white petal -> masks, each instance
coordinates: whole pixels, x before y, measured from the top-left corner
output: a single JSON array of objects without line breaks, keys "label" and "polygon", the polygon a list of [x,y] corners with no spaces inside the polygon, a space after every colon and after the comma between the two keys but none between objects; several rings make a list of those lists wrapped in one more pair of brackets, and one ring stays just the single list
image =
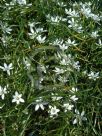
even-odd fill
[{"label": "white petal", "polygon": [[40,106],[43,111],[44,109],[44,107],[41,103]]},{"label": "white petal", "polygon": [[17,91],[15,92],[15,96],[18,96],[19,95]]},{"label": "white petal", "polygon": [[2,94],[1,98],[4,100],[4,94]]},{"label": "white petal", "polygon": [[4,70],[4,67],[0,66],[0,69]]},{"label": "white petal", "polygon": [[82,110],[81,116],[84,116],[85,112],[83,111]]},{"label": "white petal", "polygon": [[24,102],[23,103],[25,102],[24,99],[20,98],[20,102]]},{"label": "white petal", "polygon": [[50,104],[49,106],[50,110],[52,107]]},{"label": "white petal", "polygon": [[17,101],[14,99],[13,98],[12,103]]},{"label": "white petal", "polygon": [[23,97],[22,96],[22,94],[19,94],[19,98]]},{"label": "white petal", "polygon": [[12,68],[12,63],[10,63],[9,66],[9,68]]},{"label": "white petal", "polygon": [[4,63],[4,67],[7,68],[8,67],[6,63]]},{"label": "white petal", "polygon": [[30,30],[32,34],[34,33],[34,29],[31,27],[30,26]]},{"label": "white petal", "polygon": [[85,117],[83,117],[82,120],[86,121],[88,119]]},{"label": "white petal", "polygon": [[35,111],[37,111],[39,109],[39,105],[37,104],[35,107]]},{"label": "white petal", "polygon": [[12,67],[14,65],[11,63],[10,62],[9,67]]},{"label": "white petal", "polygon": [[56,112],[59,112],[61,110],[57,109],[56,108]]},{"label": "white petal", "polygon": [[4,90],[4,93],[7,93],[6,89],[7,91],[7,88],[5,86],[3,90]]},{"label": "white petal", "polygon": [[74,119],[73,124],[76,124],[77,123],[77,119]]},{"label": "white petal", "polygon": [[79,115],[80,114],[78,110],[76,109],[75,108],[75,113]]},{"label": "white petal", "polygon": [[15,102],[18,104],[21,102],[18,100]]},{"label": "white petal", "polygon": [[7,70],[7,73],[10,77],[10,70]]}]

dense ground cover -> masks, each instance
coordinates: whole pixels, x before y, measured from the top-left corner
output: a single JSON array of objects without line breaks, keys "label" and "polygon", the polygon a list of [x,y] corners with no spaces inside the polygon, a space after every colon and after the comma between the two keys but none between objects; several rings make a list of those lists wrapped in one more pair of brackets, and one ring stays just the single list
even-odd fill
[{"label": "dense ground cover", "polygon": [[102,40],[102,4],[101,0],[85,1],[57,0],[1,0],[0,3],[0,136],[102,136]]}]

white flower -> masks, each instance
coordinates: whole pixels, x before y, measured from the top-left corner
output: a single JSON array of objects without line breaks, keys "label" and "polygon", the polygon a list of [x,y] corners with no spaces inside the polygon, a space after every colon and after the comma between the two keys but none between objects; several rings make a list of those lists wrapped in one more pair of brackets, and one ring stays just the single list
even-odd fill
[{"label": "white flower", "polygon": [[18,4],[22,5],[26,5],[26,0],[17,0]]},{"label": "white flower", "polygon": [[70,54],[69,55],[63,54],[63,56],[61,57],[63,57],[61,61],[60,62],[61,65],[71,65],[72,61],[71,63],[72,58]]},{"label": "white flower", "polygon": [[87,7],[86,8],[84,4],[83,3],[81,10],[81,12],[87,17],[85,18],[91,17],[91,8]]},{"label": "white flower", "polygon": [[5,30],[4,31],[9,34],[11,34],[12,29],[9,27],[5,27]]},{"label": "white flower", "polygon": [[4,64],[4,67],[0,66],[0,68],[4,71],[6,71],[9,76],[10,74],[10,70],[12,70],[13,69],[12,64],[11,62],[8,66],[5,62]]},{"label": "white flower", "polygon": [[19,94],[16,90],[15,95],[13,95],[12,103],[15,102],[17,103],[15,104],[20,104],[20,102],[24,103],[25,102],[24,99],[20,98],[22,97],[22,94]]},{"label": "white flower", "polygon": [[43,72],[46,73],[46,68],[48,68],[48,66],[41,65],[40,67]]},{"label": "white flower", "polygon": [[66,19],[59,16],[54,16],[54,17],[49,15],[49,13],[46,17],[48,18],[48,22],[49,20],[52,24],[59,23],[61,21],[66,21]]},{"label": "white flower", "polygon": [[35,111],[37,111],[40,107],[43,111],[44,110],[44,106],[42,105],[44,105],[42,101],[42,97],[38,97],[40,98],[36,100],[36,104],[37,103],[35,107]]},{"label": "white flower", "polygon": [[90,2],[85,2],[85,4],[82,3],[82,5],[84,5],[89,7],[93,4]]},{"label": "white flower", "polygon": [[59,2],[61,1],[57,2],[57,3],[60,7],[64,7],[67,6],[63,3],[65,2]]},{"label": "white flower", "polygon": [[50,111],[49,109],[48,113],[50,113],[50,117],[58,116],[58,112],[61,111],[55,107],[57,106],[51,107],[53,106],[49,106]]},{"label": "white flower", "polygon": [[68,27],[72,28],[73,26],[74,28],[77,27],[77,23],[76,25],[74,18],[71,18],[71,20],[68,20],[69,26]]},{"label": "white flower", "polygon": [[79,90],[77,88],[73,87],[72,88],[70,91],[73,93],[77,92]]},{"label": "white flower", "polygon": [[95,21],[100,21],[100,17],[99,16],[92,13],[91,16],[91,18]]},{"label": "white flower", "polygon": [[3,44],[3,46],[7,46],[8,36],[4,36],[4,34],[1,38],[1,40]]},{"label": "white flower", "polygon": [[26,68],[29,69],[30,69],[31,65],[28,58],[26,57],[27,58],[23,58],[23,62],[24,62]]},{"label": "white flower", "polygon": [[11,4],[5,3],[5,4],[8,8],[10,10],[12,5],[13,7],[16,3],[16,0],[13,0],[9,3]]},{"label": "white flower", "polygon": [[79,61],[77,61],[72,64],[72,65],[75,69],[80,70],[80,68]]},{"label": "white flower", "polygon": [[55,70],[52,70],[57,74],[62,74],[67,70],[65,70],[55,67]]},{"label": "white flower", "polygon": [[29,22],[28,25],[30,28],[30,33],[27,34],[29,35],[31,39],[33,39],[40,33],[48,31],[46,30],[45,30],[42,28],[36,28],[36,25],[41,23],[39,22],[31,22],[33,23]]},{"label": "white flower", "polygon": [[79,99],[75,96],[77,95],[74,95],[69,98],[73,101],[77,101]]},{"label": "white flower", "polygon": [[75,110],[76,116],[76,117],[73,122],[73,124],[75,124],[79,123],[79,125],[82,125],[82,121],[86,121],[87,119],[88,118],[84,117],[85,112],[83,111],[82,110],[81,115],[78,110]]},{"label": "white flower", "polygon": [[59,48],[63,51],[67,49],[69,49],[67,48],[69,47],[64,44],[60,45],[59,44]]},{"label": "white flower", "polygon": [[36,38],[40,44],[45,42],[46,36],[45,37],[41,37],[41,35],[38,35]]},{"label": "white flower", "polygon": [[48,31],[43,29],[43,28],[36,28],[36,33],[40,33]]},{"label": "white flower", "polygon": [[68,78],[66,77],[59,76],[58,80],[63,83],[65,83],[69,80],[66,79]]},{"label": "white flower", "polygon": [[59,97],[57,93],[54,93],[56,94],[51,93],[52,97],[51,96],[52,100],[53,101],[57,101],[61,99],[63,98],[60,96]]},{"label": "white flower", "polygon": [[31,29],[37,24],[34,22],[28,22],[28,25],[30,28]]},{"label": "white flower", "polygon": [[4,100],[5,94],[7,94],[7,88],[6,87],[2,88],[0,85],[0,95],[3,100]]},{"label": "white flower", "polygon": [[12,29],[9,27],[7,23],[3,24],[5,23],[0,22],[1,28],[4,34],[7,33],[7,34],[11,34]]},{"label": "white flower", "polygon": [[66,42],[67,45],[70,46],[75,46],[78,45],[74,42],[76,41],[71,41],[70,37]]},{"label": "white flower", "polygon": [[66,113],[69,109],[69,111],[73,109],[72,108],[75,106],[68,103],[64,103],[66,104],[63,104],[64,109],[65,107],[65,111]]},{"label": "white flower", "polygon": [[92,73],[88,74],[89,79],[93,79],[94,81],[99,78],[99,72],[96,73],[92,71],[90,72]]},{"label": "white flower", "polygon": [[63,44],[63,40],[59,39],[57,39],[51,43],[49,44],[56,45],[54,46],[59,45]]},{"label": "white flower", "polygon": [[39,22],[29,22],[28,25],[30,28],[30,29],[34,27],[36,27],[34,26],[41,23]]},{"label": "white flower", "polygon": [[69,64],[67,60],[63,58],[60,62],[61,65],[68,65]]},{"label": "white flower", "polygon": [[96,38],[100,35],[96,34],[99,32],[97,31],[93,32],[92,32],[91,36],[92,38]]},{"label": "white flower", "polygon": [[74,9],[73,11],[70,7],[69,11],[68,9],[65,9],[65,13],[69,15],[69,17],[79,17],[79,15]]},{"label": "white flower", "polygon": [[82,28],[82,26],[78,24],[78,21],[75,21],[74,18],[71,18],[71,20],[68,20],[69,25],[68,26],[69,28],[73,28],[75,31],[79,32],[79,33],[83,31]]},{"label": "white flower", "polygon": [[37,35],[37,34],[34,30],[32,26],[31,25],[30,30],[31,32],[27,34],[30,36],[30,39],[34,39]]},{"label": "white flower", "polygon": [[85,76],[87,74],[87,70],[86,70],[81,73]]}]

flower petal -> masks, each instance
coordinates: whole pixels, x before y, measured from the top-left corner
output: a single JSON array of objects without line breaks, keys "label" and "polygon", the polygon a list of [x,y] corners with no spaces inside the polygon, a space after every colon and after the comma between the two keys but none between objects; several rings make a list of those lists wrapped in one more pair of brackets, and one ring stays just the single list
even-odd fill
[{"label": "flower petal", "polygon": [[77,124],[77,119],[74,119],[73,124]]},{"label": "flower petal", "polygon": [[35,111],[37,111],[39,109],[39,105],[38,103],[35,107]]}]

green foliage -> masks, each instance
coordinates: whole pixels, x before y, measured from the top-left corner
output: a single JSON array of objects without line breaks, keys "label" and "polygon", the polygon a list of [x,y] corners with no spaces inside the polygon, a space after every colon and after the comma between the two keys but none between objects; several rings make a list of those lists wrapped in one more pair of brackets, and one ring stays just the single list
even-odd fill
[{"label": "green foliage", "polygon": [[102,113],[101,109],[102,105],[102,33],[102,14],[101,1],[94,1],[89,2],[89,0],[80,2],[80,1],[74,2],[76,1],[54,0],[15,0],[9,1],[2,0],[0,3],[0,71],[0,136],[102,136]]}]

